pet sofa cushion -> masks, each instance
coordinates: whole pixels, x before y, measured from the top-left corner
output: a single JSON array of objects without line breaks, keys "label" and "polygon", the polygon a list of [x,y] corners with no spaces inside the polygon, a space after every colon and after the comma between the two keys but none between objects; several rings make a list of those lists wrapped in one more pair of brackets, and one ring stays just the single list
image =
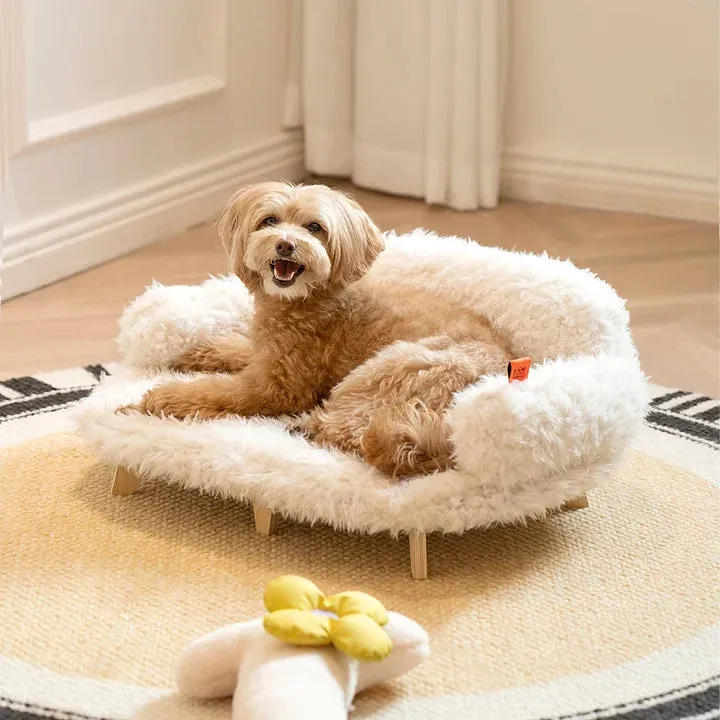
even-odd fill
[{"label": "pet sofa cushion", "polygon": [[231,331],[247,333],[253,310],[252,300],[237,277],[212,278],[200,286],[152,286],[122,314],[118,343],[123,359],[122,372],[104,381],[80,407],[77,416],[78,430],[104,460],[130,468],[141,476],[257,503],[296,521],[324,521],[340,529],[371,532],[454,531],[541,515],[590,490],[614,470],[643,418],[646,402],[645,381],[631,337],[624,303],[607,283],[566,261],[481,246],[456,237],[440,237],[419,229],[403,236],[388,235],[388,246],[365,279],[376,293],[416,293],[418,303],[450,303],[455,311],[482,314],[511,339],[516,356],[530,356],[534,362],[527,381],[509,383],[506,375],[490,376],[460,392],[448,414],[456,450],[457,470],[395,482],[352,456],[315,446],[289,433],[278,419],[230,417],[211,421],[180,421],[133,414],[113,414],[117,406],[138,401],[145,390],[165,379],[179,377],[165,369],[172,358],[205,337]]}]

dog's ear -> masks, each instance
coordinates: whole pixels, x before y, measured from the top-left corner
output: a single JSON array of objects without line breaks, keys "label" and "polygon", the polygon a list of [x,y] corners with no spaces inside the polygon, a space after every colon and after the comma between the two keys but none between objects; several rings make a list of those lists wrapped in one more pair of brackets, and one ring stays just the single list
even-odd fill
[{"label": "dog's ear", "polygon": [[256,184],[241,189],[233,195],[219,217],[216,226],[229,260],[229,270],[237,276],[247,286],[250,291],[262,286],[260,278],[246,267],[244,260],[247,242],[250,231],[249,215],[251,206],[256,202],[262,191]]},{"label": "dog's ear", "polygon": [[360,205],[353,199],[343,194],[335,193],[338,200],[340,221],[331,230],[331,247],[329,248],[332,262],[331,283],[338,286],[345,286],[362,278],[385,247],[384,236]]}]

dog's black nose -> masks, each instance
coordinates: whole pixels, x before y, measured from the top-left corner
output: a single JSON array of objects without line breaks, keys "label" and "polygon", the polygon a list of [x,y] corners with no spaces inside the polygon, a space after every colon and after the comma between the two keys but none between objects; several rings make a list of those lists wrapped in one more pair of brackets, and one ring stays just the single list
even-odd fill
[{"label": "dog's black nose", "polygon": [[275,247],[278,255],[282,257],[288,257],[292,255],[295,251],[295,245],[292,241],[284,239],[277,242]]}]

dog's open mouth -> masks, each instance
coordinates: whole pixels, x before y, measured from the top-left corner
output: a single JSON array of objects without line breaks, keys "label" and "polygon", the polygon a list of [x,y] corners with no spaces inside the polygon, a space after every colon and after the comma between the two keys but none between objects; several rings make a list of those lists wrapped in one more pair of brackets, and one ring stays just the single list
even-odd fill
[{"label": "dog's open mouth", "polygon": [[304,266],[291,260],[281,259],[277,259],[270,263],[273,274],[273,280],[275,284],[281,287],[288,287],[293,284],[298,276],[305,270]]}]

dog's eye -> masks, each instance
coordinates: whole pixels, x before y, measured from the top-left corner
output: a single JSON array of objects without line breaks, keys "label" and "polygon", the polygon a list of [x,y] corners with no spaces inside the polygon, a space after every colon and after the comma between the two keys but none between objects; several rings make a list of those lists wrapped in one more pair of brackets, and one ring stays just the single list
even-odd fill
[{"label": "dog's eye", "polygon": [[278,223],[278,219],[274,216],[268,216],[260,223],[260,227],[270,227],[275,225]]},{"label": "dog's eye", "polygon": [[306,226],[306,229],[312,233],[318,233],[322,231],[323,230],[322,226],[318,223],[316,222],[312,222]]}]

